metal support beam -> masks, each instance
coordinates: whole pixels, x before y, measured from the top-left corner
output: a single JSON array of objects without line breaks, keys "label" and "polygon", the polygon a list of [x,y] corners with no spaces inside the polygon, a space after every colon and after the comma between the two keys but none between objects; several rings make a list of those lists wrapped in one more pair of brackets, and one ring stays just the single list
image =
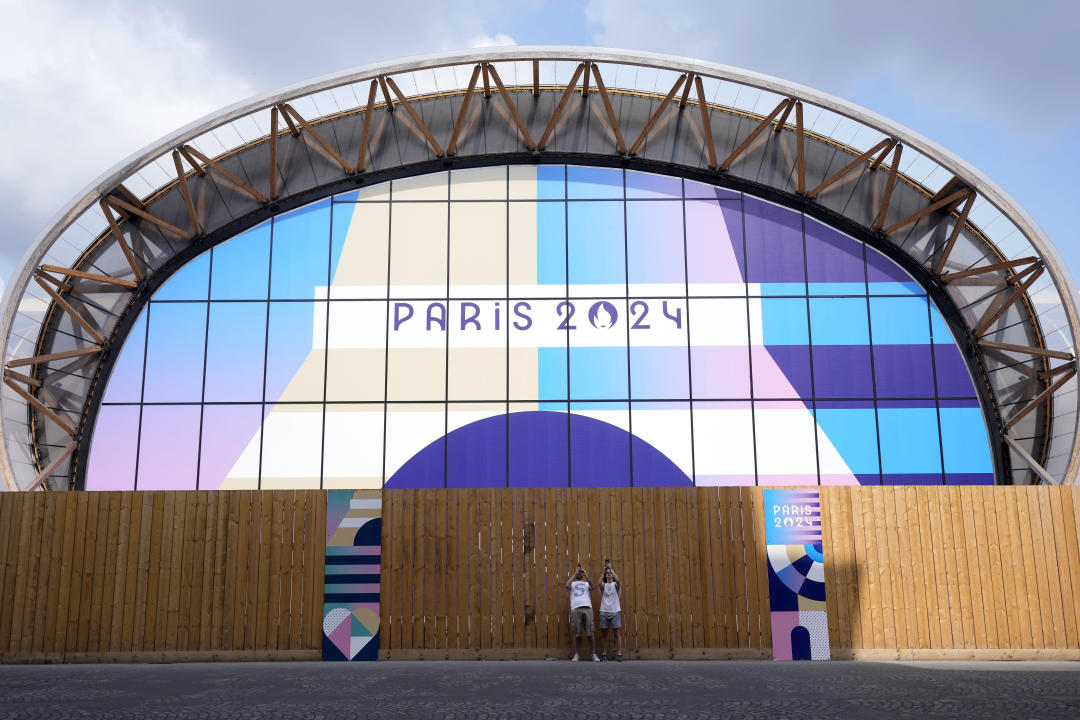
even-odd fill
[{"label": "metal support beam", "polygon": [[470,102],[476,86],[478,78],[482,70],[482,64],[477,64],[474,68],[459,111],[446,152],[447,156],[453,156],[456,152],[458,139],[464,124]]},{"label": "metal support beam", "polygon": [[607,116],[615,136],[617,152],[621,155],[626,155],[626,146],[605,85],[602,79],[598,66],[594,62],[590,67]]},{"label": "metal support beam", "polygon": [[849,173],[857,166],[868,159],[873,155],[881,151],[886,152],[898,143],[895,139],[886,138],[854,159],[834,174],[823,181],[806,195],[811,199],[815,198],[822,192],[837,182]]},{"label": "metal support beam", "polygon": [[99,353],[103,349],[97,345],[92,345],[87,347],[76,349],[12,360],[7,363],[6,368],[12,368],[26,366],[32,366]]},{"label": "metal support beam", "polygon": [[79,442],[73,440],[54,458],[47,463],[25,490],[27,492],[35,491],[46,481],[73,452],[78,446]]},{"label": "metal support beam", "polygon": [[1059,480],[1050,475],[1008,432],[1003,435],[1005,441],[1024,461],[1040,479],[1050,485],[1056,485],[1060,484]]},{"label": "metal support beam", "polygon": [[363,127],[356,166],[358,172],[363,172],[366,168],[366,163],[365,159],[367,152],[367,148],[373,116],[378,85],[377,80],[372,80],[370,84],[367,105],[365,110]]},{"label": "metal support beam", "polygon": [[[173,150],[172,157],[178,181],[188,214],[192,234],[197,235],[201,233],[201,228],[198,221],[193,201],[187,181],[187,176],[183,169],[180,152]],[[272,157],[276,148],[276,138],[272,138],[271,143],[272,147],[271,151]]]},{"label": "metal support beam", "polygon": [[[239,189],[250,195],[261,204],[268,203],[268,198],[245,181],[223,167],[215,160],[206,156],[191,145],[185,145],[181,148],[189,157],[193,157],[205,164],[206,168],[213,170]],[[288,113],[283,113],[283,117],[288,121]]]},{"label": "metal support beam", "polygon": [[288,103],[283,103],[281,108],[286,117],[291,115],[307,133],[337,161],[346,174],[354,174],[355,170],[322,134],[316,131],[314,127],[304,118]]},{"label": "metal support beam", "polygon": [[705,143],[708,154],[708,168],[715,170],[717,167],[717,162],[715,140],[712,133],[710,117],[702,82],[700,75],[696,75],[694,80],[705,139]]},{"label": "metal support beam", "polygon": [[636,154],[638,150],[644,143],[649,133],[682,85],[687,79],[687,74],[679,76],[679,77],[650,118],[636,140],[630,148],[628,154],[632,156]]},{"label": "metal support beam", "polygon": [[442,148],[431,133],[409,101],[405,97],[396,84],[392,77],[385,76],[385,82],[397,97],[399,101],[405,108],[410,117],[422,132],[431,148],[437,157],[443,157],[445,153]]},{"label": "metal support beam", "polygon": [[138,281],[142,282],[145,276],[133,252],[126,241],[116,219],[107,203],[103,199],[99,202],[99,206],[107,220],[111,231],[122,251],[127,261]]},{"label": "metal support beam", "polygon": [[974,330],[972,335],[980,337],[989,330],[990,326],[1000,318],[1012,304],[1022,296],[1027,290],[1043,273],[1043,267],[1041,262],[1026,269],[1023,274],[1031,273],[1030,277],[1018,287],[1002,302],[998,304],[996,308],[992,306],[987,311]]},{"label": "metal support beam", "polygon": [[873,226],[876,231],[882,229],[891,200],[897,177],[903,146],[901,143],[896,143],[894,149],[884,196],[877,216]]},{"label": "metal support beam", "polygon": [[515,123],[524,138],[527,148],[531,151],[535,150],[535,144],[530,135],[515,105],[506,90],[494,66],[488,64],[488,71],[491,78],[495,83],[503,100]]},{"label": "metal support beam", "polygon": [[562,112],[579,79],[583,72],[585,67],[585,63],[580,63],[575,70],[562,95],[553,113],[537,146],[538,150],[543,151],[546,147],[553,131]]},{"label": "metal support beam", "polygon": [[160,229],[175,235],[180,238],[186,240],[190,240],[192,236],[189,232],[183,230],[113,195],[107,195],[103,201],[115,209],[124,210],[132,214],[140,217],[155,225]]},{"label": "metal support beam", "polygon": [[69,277],[76,277],[103,283],[115,285],[126,288],[133,289],[137,287],[137,283],[119,278],[67,268],[46,264],[39,267],[43,271],[65,275]]},{"label": "metal support beam", "polygon": [[277,161],[278,151],[278,132],[279,110],[276,105],[271,108],[269,147],[270,152],[269,163],[269,184],[268,193],[271,200],[276,199],[278,194],[278,165]]},{"label": "metal support beam", "polygon": [[971,191],[965,200],[959,217],[945,245],[941,255],[935,264],[933,268],[934,273],[940,275],[943,270],[952,251],[963,227],[966,222],[977,196],[975,192]]},{"label": "metal support beam", "polygon": [[67,434],[73,437],[76,433],[74,427],[50,408],[43,403],[36,397],[9,378],[5,377],[3,382],[16,393],[44,415],[51,420]]},{"label": "metal support beam", "polygon": [[803,121],[803,106],[802,101],[795,102],[796,125],[797,141],[797,194],[801,195],[805,194],[806,177],[805,168],[805,133]]},{"label": "metal support beam", "polygon": [[1030,403],[1010,417],[1004,424],[1006,430],[1010,429],[1028,414],[1046,401],[1055,392],[1062,386],[1076,375],[1076,371],[1074,367],[1033,399]]},{"label": "metal support beam", "polygon": [[984,348],[998,350],[1008,352],[1021,353],[1034,356],[1045,357],[1064,360],[1073,360],[1074,356],[1071,353],[1044,348],[996,342],[987,340],[979,340],[978,345]]},{"label": "metal support beam", "polygon": [[923,217],[936,210],[942,207],[956,203],[966,198],[971,191],[969,189],[963,188],[948,196],[937,201],[899,221],[883,231],[888,236],[897,230],[914,223]]},{"label": "metal support beam", "polygon": [[986,266],[977,267],[963,271],[945,274],[940,277],[941,282],[946,283],[956,280],[973,276],[979,275],[1029,264],[1035,264],[1039,259],[1033,256],[1031,256],[1007,262],[1001,262]]},{"label": "metal support beam", "polygon": [[49,284],[42,280],[39,275],[34,278],[37,282],[53,300],[59,306],[68,313],[77,324],[100,345],[104,343],[104,337],[98,329],[92,324],[57,292]]},{"label": "metal support beam", "polygon": [[759,134],[765,130],[788,105],[797,101],[791,98],[784,98],[773,110],[768,116],[761,120],[755,128],[725,160],[721,163],[720,168],[723,171],[727,171],[731,165],[750,145]]}]

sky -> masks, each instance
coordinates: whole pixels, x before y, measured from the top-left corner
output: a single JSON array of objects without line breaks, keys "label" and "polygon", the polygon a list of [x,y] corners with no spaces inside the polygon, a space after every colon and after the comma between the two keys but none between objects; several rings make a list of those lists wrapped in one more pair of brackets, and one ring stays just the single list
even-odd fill
[{"label": "sky", "polygon": [[101,0],[92,3],[63,0],[0,0],[6,31],[0,47],[0,210],[7,223],[0,240],[0,279],[7,281],[25,250],[72,198],[102,173],[147,144],[205,114],[252,95],[339,70],[411,55],[487,45],[593,45],[680,55],[753,70],[831,93],[884,115],[951,150],[990,177],[1025,208],[1055,244],[1075,278],[1080,275],[1080,248],[1072,220],[1074,169],[1080,157],[1077,29],[1080,25],[1080,3],[1068,1],[941,0],[689,1],[685,0],[467,1],[399,0],[383,4],[351,0],[291,2]]}]

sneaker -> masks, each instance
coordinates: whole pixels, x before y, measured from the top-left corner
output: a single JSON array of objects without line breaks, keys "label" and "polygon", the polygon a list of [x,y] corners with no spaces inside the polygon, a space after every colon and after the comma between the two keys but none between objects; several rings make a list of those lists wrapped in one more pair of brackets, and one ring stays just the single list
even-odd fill
[{"label": "sneaker", "polygon": [[601,661],[599,657],[594,653],[592,656],[592,661],[596,662],[600,662]]},{"label": "sneaker", "polygon": [[623,657],[621,652],[616,655],[616,659],[618,662],[622,662]]},{"label": "sneaker", "polygon": [[575,653],[571,659],[571,662],[578,662],[579,660],[579,654]]}]

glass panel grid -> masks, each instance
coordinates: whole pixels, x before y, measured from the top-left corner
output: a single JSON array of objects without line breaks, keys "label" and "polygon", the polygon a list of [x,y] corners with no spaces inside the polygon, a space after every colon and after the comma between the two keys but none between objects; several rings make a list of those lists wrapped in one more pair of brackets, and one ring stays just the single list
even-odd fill
[{"label": "glass panel grid", "polygon": [[[156,487],[172,478],[182,487],[396,487],[943,483],[994,482],[984,419],[965,364],[924,290],[882,254],[795,211],[738,193],[663,176],[603,168],[499,166],[399,180],[286,213],[196,258],[177,273],[148,306],[145,343],[128,343],[145,354],[140,388],[103,405],[128,419],[102,428],[105,437],[128,427],[131,437],[101,440],[132,454],[128,487]],[[164,425],[173,419],[184,432],[168,479],[154,469]]]}]

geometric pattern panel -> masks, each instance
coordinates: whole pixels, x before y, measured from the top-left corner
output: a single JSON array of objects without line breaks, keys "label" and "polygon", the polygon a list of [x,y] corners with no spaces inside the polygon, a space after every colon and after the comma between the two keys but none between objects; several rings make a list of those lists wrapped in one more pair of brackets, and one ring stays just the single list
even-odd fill
[{"label": "geometric pattern panel", "polygon": [[327,521],[322,656],[323,660],[347,661],[354,660],[377,660],[379,644],[379,623],[381,540],[381,490],[358,490],[354,491],[331,491],[327,493]]},{"label": "geometric pattern panel", "polygon": [[830,652],[826,607],[825,568],[822,550],[821,507],[818,489],[765,489],[764,494],[770,609],[774,660],[829,660]]}]

